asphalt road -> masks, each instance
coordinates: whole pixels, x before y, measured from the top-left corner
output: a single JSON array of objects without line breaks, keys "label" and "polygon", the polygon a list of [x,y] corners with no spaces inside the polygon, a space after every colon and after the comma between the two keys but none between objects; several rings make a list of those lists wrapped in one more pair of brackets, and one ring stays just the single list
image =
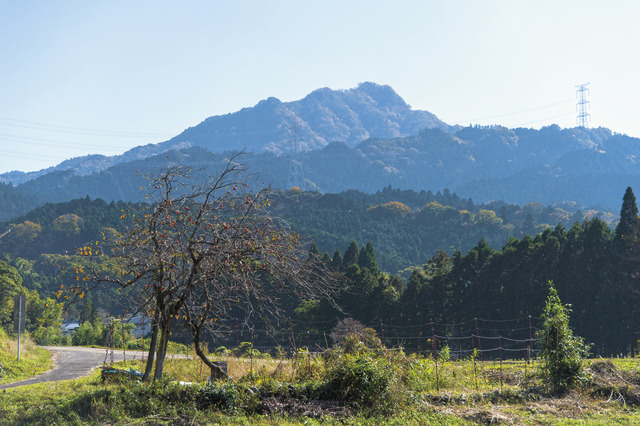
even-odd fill
[{"label": "asphalt road", "polygon": [[[0,390],[39,383],[75,379],[89,374],[105,362],[110,362],[106,349],[102,349],[75,347],[44,347],[52,353],[53,363],[53,368],[50,370],[37,376],[17,382],[0,385]],[[139,351],[126,351],[126,360],[141,359],[143,354]],[[115,350],[113,353],[115,361],[121,361],[125,358],[122,350]]]}]

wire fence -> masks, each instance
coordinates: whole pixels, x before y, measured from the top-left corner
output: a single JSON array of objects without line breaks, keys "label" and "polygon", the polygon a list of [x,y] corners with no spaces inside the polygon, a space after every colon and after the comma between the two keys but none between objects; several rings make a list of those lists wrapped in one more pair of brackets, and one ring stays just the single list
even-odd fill
[{"label": "wire fence", "polygon": [[[477,377],[499,379],[501,390],[503,383],[503,364],[518,365],[522,372],[521,377],[526,380],[529,366],[538,356],[540,351],[537,333],[541,326],[542,318],[526,316],[507,320],[496,320],[475,318],[459,323],[440,323],[431,321],[420,324],[386,324],[381,320],[376,324],[362,324],[352,320],[340,319],[321,321],[304,321],[289,319],[282,321],[254,321],[250,323],[238,320],[229,320],[224,328],[218,328],[215,333],[210,330],[201,335],[203,345],[211,353],[234,354],[251,358],[251,371],[253,371],[253,357],[266,353],[285,357],[304,356],[308,360],[334,346],[350,332],[365,334],[378,337],[385,351],[405,351],[419,354],[432,361],[435,368],[436,389],[440,390],[442,380],[451,380],[457,376],[449,371],[457,361],[469,361],[460,364],[459,368],[472,368],[476,391],[479,387]],[[174,328],[173,338],[187,346],[187,359],[193,348],[193,340],[188,326]],[[113,348],[114,332],[113,327],[107,338],[109,347],[105,359],[110,358],[113,363]]]},{"label": "wire fence", "polygon": [[[460,323],[439,323],[430,321],[422,324],[388,324],[380,321],[376,324],[362,324],[366,328],[375,330],[375,336],[379,338],[383,346],[390,349],[397,348],[436,359],[461,360],[475,357],[480,361],[511,360],[531,360],[539,355],[539,339],[535,337],[541,325],[541,318],[528,316],[507,320],[496,320],[476,318]],[[239,321],[230,321],[226,327],[204,335],[203,343],[210,352],[243,347],[265,353],[287,355],[291,356],[300,350],[312,352],[321,352],[339,343],[336,339],[343,339],[345,334],[344,326],[341,334],[335,335],[343,319],[321,321],[302,321],[293,319],[276,322],[262,321],[254,321],[250,324]],[[177,328],[174,333],[174,338],[188,346],[192,346],[192,338],[187,328]],[[352,331],[362,332],[362,328]]]}]

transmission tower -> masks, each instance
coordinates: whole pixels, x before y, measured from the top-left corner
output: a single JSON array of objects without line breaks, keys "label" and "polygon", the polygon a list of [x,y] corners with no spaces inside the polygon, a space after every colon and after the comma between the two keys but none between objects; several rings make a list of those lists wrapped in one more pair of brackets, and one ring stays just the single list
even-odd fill
[{"label": "transmission tower", "polygon": [[306,192],[306,186],[302,164],[299,158],[299,154],[301,151],[298,141],[299,128],[300,128],[298,121],[296,120],[290,124],[288,129],[291,143],[291,159],[289,169],[287,187],[290,189],[294,187],[297,187]]},{"label": "transmission tower", "polygon": [[576,92],[576,96],[578,100],[576,107],[578,115],[577,116],[577,124],[579,127],[588,128],[589,126],[590,114],[587,112],[590,108],[590,102],[585,98],[591,93],[587,87],[590,83],[574,86],[577,88]]}]

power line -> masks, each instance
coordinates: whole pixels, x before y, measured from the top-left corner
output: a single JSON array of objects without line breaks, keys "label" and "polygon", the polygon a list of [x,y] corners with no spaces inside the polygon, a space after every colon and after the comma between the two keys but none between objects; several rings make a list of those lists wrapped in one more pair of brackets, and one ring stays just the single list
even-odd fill
[{"label": "power line", "polygon": [[27,143],[31,145],[70,148],[96,148],[102,150],[102,151],[107,150],[118,152],[124,149],[129,149],[131,145],[115,145],[111,144],[107,145],[103,144],[95,144],[77,143],[55,140],[22,136],[5,133],[0,132],[0,140],[11,142]]},{"label": "power line", "polygon": [[13,119],[5,117],[0,117],[0,124],[2,125],[37,130],[42,130],[63,133],[83,135],[105,136],[114,137],[140,138],[163,137],[170,137],[170,135],[163,133],[151,133],[124,131],[84,128],[67,126],[63,126],[52,124],[22,120]]},{"label": "power line", "polygon": [[22,152],[13,151],[4,149],[0,149],[0,153],[5,157],[15,158],[28,159],[37,159],[45,161],[49,161],[53,160],[56,161],[60,161],[60,157],[38,154]]},{"label": "power line", "polygon": [[520,127],[525,126],[531,124],[537,123],[550,120],[557,118],[565,117],[574,114],[570,112],[566,113],[565,113],[552,116],[543,118],[541,119],[530,121],[523,123],[521,123],[513,127]]},{"label": "power line", "polygon": [[459,120],[464,123],[468,122],[472,122],[488,120],[516,115],[528,112],[544,109],[568,103],[574,101],[574,99],[569,99],[561,101],[541,106],[507,113],[468,120]]}]

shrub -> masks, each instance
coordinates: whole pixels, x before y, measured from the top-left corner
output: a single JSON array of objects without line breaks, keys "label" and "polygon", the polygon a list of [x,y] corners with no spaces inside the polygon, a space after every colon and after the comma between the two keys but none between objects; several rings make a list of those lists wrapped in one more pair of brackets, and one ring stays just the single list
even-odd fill
[{"label": "shrub", "polygon": [[442,362],[446,362],[451,360],[451,353],[450,349],[448,345],[443,346],[438,352],[438,360]]},{"label": "shrub", "polygon": [[260,357],[266,358],[268,354],[263,354],[255,348],[254,350],[252,343],[248,342],[241,342],[238,347],[234,348],[231,352],[232,356],[237,357],[247,357],[252,356],[256,358],[262,358]]},{"label": "shrub", "polygon": [[376,335],[376,330],[365,327],[362,323],[352,318],[345,318],[339,322],[330,335],[335,345],[344,347],[345,353],[355,354],[364,351],[368,348],[380,348],[382,345],[380,340]]},{"label": "shrub", "polygon": [[582,338],[573,335],[573,332],[569,326],[569,305],[563,305],[552,282],[549,281],[549,293],[542,317],[544,321],[543,327],[538,333],[542,346],[542,374],[545,381],[550,388],[551,392],[559,394],[564,393],[582,379],[583,365],[583,357],[587,355],[588,349]]},{"label": "shrub", "polygon": [[392,410],[398,401],[397,396],[391,390],[396,381],[395,371],[390,364],[383,359],[375,359],[365,356],[356,357],[346,356],[329,370],[326,380],[322,387],[323,397],[356,404],[365,408],[386,411]]},{"label": "shrub", "polygon": [[223,356],[231,354],[232,352],[224,346],[220,346],[214,350],[214,355],[219,356]]},{"label": "shrub", "polygon": [[39,345],[53,345],[51,346],[59,345],[62,341],[62,330],[60,327],[52,326],[48,326],[46,327],[39,327],[34,331],[30,334],[33,340]]},{"label": "shrub", "polygon": [[227,411],[236,411],[239,403],[240,395],[235,384],[231,383],[222,383],[212,382],[201,389],[197,404],[202,408],[212,407],[216,409]]}]

